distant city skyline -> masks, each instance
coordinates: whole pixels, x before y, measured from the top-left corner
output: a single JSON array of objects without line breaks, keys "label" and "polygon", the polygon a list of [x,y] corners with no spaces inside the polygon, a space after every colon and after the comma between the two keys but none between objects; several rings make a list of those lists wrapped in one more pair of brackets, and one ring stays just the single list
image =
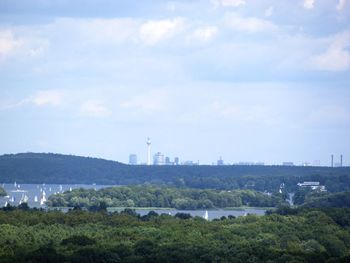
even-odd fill
[{"label": "distant city skyline", "polygon": [[[183,165],[196,165],[200,164],[207,165],[273,165],[296,166],[317,166],[340,167],[347,166],[343,160],[343,154],[339,154],[339,159],[332,154],[330,156],[329,162],[322,164],[320,160],[307,161],[303,161],[299,163],[289,160],[287,161],[266,163],[261,161],[241,161],[233,162],[225,161],[221,156],[216,160],[209,163],[201,163],[200,160],[195,161],[187,159],[188,160],[180,160],[179,156],[172,157],[171,158],[169,154],[156,150],[155,154],[150,151],[151,140],[150,137],[147,137],[147,154],[146,159],[147,161],[143,162],[141,157],[139,160],[139,156],[143,156],[143,154],[139,155],[134,153],[129,155],[129,160],[128,164],[137,165],[174,165],[178,164]],[[150,163],[148,162],[150,159],[154,160]]]},{"label": "distant city skyline", "polygon": [[221,155],[225,163],[260,162],[267,164],[281,164],[285,162],[330,165],[330,156],[334,153],[334,165],[340,162],[339,157],[343,153],[343,165],[350,165],[350,0],[311,0],[285,1],[273,0],[263,1],[253,0],[145,1],[79,0],[75,1],[27,0],[0,1],[0,153],[37,152],[50,152],[103,158],[128,163],[129,153],[137,153],[140,162],[147,162],[146,136],[152,137],[152,153],[160,152],[172,158],[178,156],[180,160],[203,164],[216,164]]}]

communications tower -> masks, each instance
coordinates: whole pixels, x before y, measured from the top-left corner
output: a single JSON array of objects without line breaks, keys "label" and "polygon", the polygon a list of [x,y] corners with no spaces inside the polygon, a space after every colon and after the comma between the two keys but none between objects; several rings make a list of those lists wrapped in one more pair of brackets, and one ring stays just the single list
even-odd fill
[{"label": "communications tower", "polygon": [[147,139],[146,145],[147,143],[147,165],[151,165],[151,141],[149,137]]}]

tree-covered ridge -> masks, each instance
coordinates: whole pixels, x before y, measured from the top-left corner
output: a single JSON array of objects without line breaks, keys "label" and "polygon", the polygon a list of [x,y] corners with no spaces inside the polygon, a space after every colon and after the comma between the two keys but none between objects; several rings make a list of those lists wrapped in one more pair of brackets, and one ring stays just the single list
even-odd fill
[{"label": "tree-covered ridge", "polygon": [[318,181],[331,192],[350,191],[350,168],[304,167],[272,166],[191,166],[135,166],[125,165],[117,162],[100,159],[57,154],[48,154],[26,153],[27,154],[6,155],[0,156],[0,182],[12,183],[16,181],[20,183],[28,183],[89,184],[93,183],[111,185],[125,185],[150,183],[155,184],[166,184],[170,186],[205,189],[209,188],[230,190],[235,189],[249,189],[260,191],[277,192],[281,184],[285,183],[285,191],[292,192],[297,190],[297,183],[305,181]]},{"label": "tree-covered ridge", "polygon": [[[86,211],[76,210],[65,213],[54,211],[49,212],[6,208],[0,211],[0,262],[243,262],[330,262],[348,262],[350,258],[350,243],[349,222],[345,219],[350,217],[350,209],[302,210],[296,215],[286,215],[273,214],[266,216],[259,216],[249,215],[245,217],[233,218],[222,218],[222,220],[208,221],[198,217],[186,219],[182,216],[158,215],[154,212],[142,217],[135,215],[130,211],[119,213],[108,214],[104,212],[96,213]],[[346,224],[339,224],[331,218],[337,212],[337,218]]]},{"label": "tree-covered ridge", "polygon": [[284,197],[280,194],[269,195],[250,190],[234,190],[230,191],[222,190],[212,190],[188,189],[151,186],[133,186],[111,187],[98,190],[90,189],[77,189],[59,194],[50,196],[47,205],[57,207],[76,207],[76,206],[89,208],[94,207],[98,207],[102,204],[108,207],[160,207],[182,209],[202,209],[221,208],[247,206],[262,207],[274,207],[284,203]]},{"label": "tree-covered ridge", "polygon": [[0,196],[6,196],[7,194],[5,190],[5,189],[0,186]]}]

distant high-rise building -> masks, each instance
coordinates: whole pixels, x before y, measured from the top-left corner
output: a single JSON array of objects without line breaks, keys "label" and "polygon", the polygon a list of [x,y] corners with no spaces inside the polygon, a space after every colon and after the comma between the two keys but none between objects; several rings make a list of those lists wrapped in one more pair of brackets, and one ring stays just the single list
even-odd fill
[{"label": "distant high-rise building", "polygon": [[165,157],[165,163],[166,165],[170,165],[173,163],[170,162],[170,158],[169,157]]},{"label": "distant high-rise building", "polygon": [[334,167],[334,157],[332,153],[331,158],[331,167]]},{"label": "distant high-rise building", "polygon": [[129,157],[129,164],[132,165],[137,165],[137,155],[135,154],[130,154]]},{"label": "distant high-rise building", "polygon": [[164,154],[160,153],[162,152],[157,152],[154,156],[154,165],[164,165],[165,163],[165,159]]},{"label": "distant high-rise building", "polygon": [[343,155],[340,155],[340,167],[343,167]]},{"label": "distant high-rise building", "polygon": [[174,158],[174,163],[175,165],[179,165],[179,158],[177,157]]},{"label": "distant high-rise building", "polygon": [[223,162],[222,158],[221,156],[219,160],[217,160],[217,165],[224,165],[224,160]]}]

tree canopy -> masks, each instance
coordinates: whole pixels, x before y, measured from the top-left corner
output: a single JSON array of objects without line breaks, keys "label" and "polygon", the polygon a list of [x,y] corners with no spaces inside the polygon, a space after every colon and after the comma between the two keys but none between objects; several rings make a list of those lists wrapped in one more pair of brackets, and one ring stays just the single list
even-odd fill
[{"label": "tree canopy", "polygon": [[180,214],[174,217],[165,214],[159,215],[154,212],[142,217],[130,211],[110,214],[103,212],[90,212],[77,209],[64,213],[57,211],[47,212],[33,209],[8,208],[0,210],[0,262],[262,262],[348,262],[350,258],[350,237],[349,226],[350,210],[337,208],[327,209],[304,209],[293,215],[283,215],[276,213],[264,216],[229,217],[219,220],[207,221],[201,218]]},{"label": "tree canopy", "polygon": [[332,194],[324,193],[316,193],[312,192],[308,194],[307,195],[305,201],[303,205],[305,207],[314,207],[318,208],[327,207],[350,208],[350,192],[348,191],[346,192],[341,192]]}]

